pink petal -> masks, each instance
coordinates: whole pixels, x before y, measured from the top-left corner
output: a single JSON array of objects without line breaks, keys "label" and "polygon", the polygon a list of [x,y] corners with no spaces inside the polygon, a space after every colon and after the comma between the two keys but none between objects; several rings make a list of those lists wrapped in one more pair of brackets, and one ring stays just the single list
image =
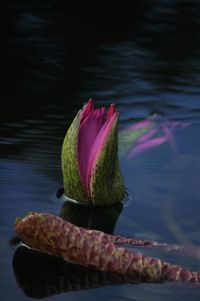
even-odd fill
[{"label": "pink petal", "polygon": [[106,120],[106,121],[99,132],[92,146],[88,163],[87,170],[86,174],[88,191],[89,191],[89,187],[90,181],[92,174],[93,170],[95,166],[99,156],[104,146],[111,129],[113,125],[116,121],[118,118],[118,113],[113,113],[112,117]]},{"label": "pink petal", "polygon": [[81,115],[81,121],[78,140],[78,160],[81,178],[84,189],[89,196],[89,184],[93,169],[96,161],[109,134],[111,128],[113,124],[116,120],[118,115],[116,112],[116,108],[114,104],[111,104],[108,111],[104,108],[94,110],[94,104],[91,98],[83,108]]},{"label": "pink petal", "polygon": [[147,119],[142,121],[135,123],[137,124],[134,124],[127,128],[128,129],[136,130],[144,127],[151,127],[155,125],[155,122],[149,119]]},{"label": "pink petal", "polygon": [[111,104],[109,109],[107,113],[107,119],[108,119],[116,112],[116,108],[115,104]]},{"label": "pink petal", "polygon": [[82,179],[82,183],[85,189],[86,192],[87,190],[87,169],[88,161],[90,157],[90,154],[92,146],[102,126],[105,122],[104,110],[97,109],[94,111],[90,112],[87,116],[83,121],[80,126],[78,141],[78,160],[81,178]]},{"label": "pink petal", "polygon": [[141,136],[137,141],[137,143],[143,143],[147,141],[148,140],[157,133],[158,129],[159,128],[153,128],[151,129],[146,133]]},{"label": "pink petal", "polygon": [[129,153],[128,157],[131,158],[145,151],[153,148],[162,144],[167,141],[167,140],[166,136],[162,136],[162,137],[155,138],[143,143],[144,144],[140,144],[133,148],[131,152]]},{"label": "pink petal", "polygon": [[163,131],[165,135],[167,140],[168,140],[174,153],[177,153],[177,147],[176,142],[173,136],[173,135],[170,130],[167,126],[163,125]]},{"label": "pink petal", "polygon": [[100,109],[101,111],[102,116],[101,114],[102,118],[101,116],[102,119],[102,123],[106,122],[105,121],[106,113],[106,109],[107,108],[103,107]]},{"label": "pink petal", "polygon": [[83,122],[88,115],[92,112],[94,111],[94,103],[92,99],[88,99],[90,100],[86,103],[88,104],[85,104],[81,112],[81,122]]}]

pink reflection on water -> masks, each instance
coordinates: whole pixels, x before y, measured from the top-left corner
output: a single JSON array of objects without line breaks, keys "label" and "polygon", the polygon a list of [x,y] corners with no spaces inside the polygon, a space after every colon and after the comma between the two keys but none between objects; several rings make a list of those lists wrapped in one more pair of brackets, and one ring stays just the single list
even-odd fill
[{"label": "pink reflection on water", "polygon": [[122,130],[120,133],[124,136],[126,135],[126,143],[128,140],[128,149],[126,153],[128,153],[127,157],[130,159],[148,150],[152,149],[161,145],[166,142],[168,142],[174,154],[177,154],[178,150],[177,143],[175,138],[174,133],[176,129],[182,129],[187,127],[191,125],[190,123],[172,120],[158,120],[157,115],[154,115],[146,119],[138,122]]},{"label": "pink reflection on water", "polygon": [[136,146],[129,152],[128,157],[129,158],[131,158],[147,150],[151,149],[164,143],[164,142],[168,139],[164,136],[156,138],[143,142],[145,143],[141,143]]}]

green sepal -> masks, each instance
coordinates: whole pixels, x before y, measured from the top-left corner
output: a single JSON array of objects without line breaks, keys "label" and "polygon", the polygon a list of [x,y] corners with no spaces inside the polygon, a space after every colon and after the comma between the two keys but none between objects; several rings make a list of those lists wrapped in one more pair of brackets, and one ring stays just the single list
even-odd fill
[{"label": "green sepal", "polygon": [[81,180],[80,172],[78,164],[78,138],[80,126],[80,115],[81,111],[79,111],[73,121],[67,132],[63,142],[61,153],[61,160],[63,176],[63,180],[65,195],[81,203],[89,203],[88,197],[87,197],[82,185]]},{"label": "green sepal", "polygon": [[90,181],[90,195],[91,201],[93,205],[107,205],[118,202],[122,201],[125,195],[125,188],[123,178],[120,169],[118,158],[118,117],[113,124],[110,132],[107,137],[105,142],[100,151],[94,167]]}]

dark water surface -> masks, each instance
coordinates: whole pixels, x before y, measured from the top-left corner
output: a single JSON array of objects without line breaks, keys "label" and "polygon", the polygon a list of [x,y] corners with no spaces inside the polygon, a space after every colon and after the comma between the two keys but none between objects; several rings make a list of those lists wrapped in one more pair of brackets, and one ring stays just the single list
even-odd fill
[{"label": "dark water surface", "polygon": [[[171,243],[192,243],[200,247],[200,66],[200,1],[128,1],[118,6],[84,2],[78,7],[76,2],[65,9],[64,1],[12,1],[4,14],[5,19],[1,47],[1,88],[0,92],[1,106],[0,114],[1,120],[0,142],[1,146],[0,175],[1,200],[0,205],[0,301],[8,300],[21,301],[36,297],[45,297],[51,300],[186,300],[200,300],[200,284],[169,283],[157,284],[119,284],[116,279],[94,274],[74,267],[61,267],[61,263],[47,263],[47,274],[41,269],[46,260],[24,254],[16,260],[13,224],[17,215],[21,216],[28,211],[42,211],[60,214],[63,200],[56,197],[56,192],[62,185],[62,178],[60,160],[60,150],[65,133],[76,112],[89,97],[93,97],[99,106],[115,102],[120,113],[120,129],[146,118],[155,112],[164,118],[186,123],[188,127],[175,130],[174,138],[178,147],[175,154],[168,143],[145,152],[131,159],[120,157],[121,167],[127,187],[134,196],[133,200],[124,207],[117,221],[114,232],[129,236],[138,236]],[[183,256],[174,256],[158,251],[153,252],[147,249],[144,252],[187,267],[187,268],[200,271],[200,259]],[[53,280],[46,276],[53,274],[63,275]]]}]

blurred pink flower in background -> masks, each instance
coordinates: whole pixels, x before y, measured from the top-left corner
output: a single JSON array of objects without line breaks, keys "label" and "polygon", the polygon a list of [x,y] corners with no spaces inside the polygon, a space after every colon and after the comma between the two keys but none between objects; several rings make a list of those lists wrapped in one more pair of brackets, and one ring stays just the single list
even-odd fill
[{"label": "blurred pink flower in background", "polygon": [[148,118],[125,128],[119,132],[120,151],[120,155],[123,156],[127,155],[129,159],[134,157],[148,150],[152,149],[161,145],[166,142],[169,143],[174,154],[178,153],[177,152],[177,145],[174,134],[175,130],[179,128],[185,128],[191,125],[190,123],[177,121],[173,120],[159,120],[158,115],[154,114]]}]

